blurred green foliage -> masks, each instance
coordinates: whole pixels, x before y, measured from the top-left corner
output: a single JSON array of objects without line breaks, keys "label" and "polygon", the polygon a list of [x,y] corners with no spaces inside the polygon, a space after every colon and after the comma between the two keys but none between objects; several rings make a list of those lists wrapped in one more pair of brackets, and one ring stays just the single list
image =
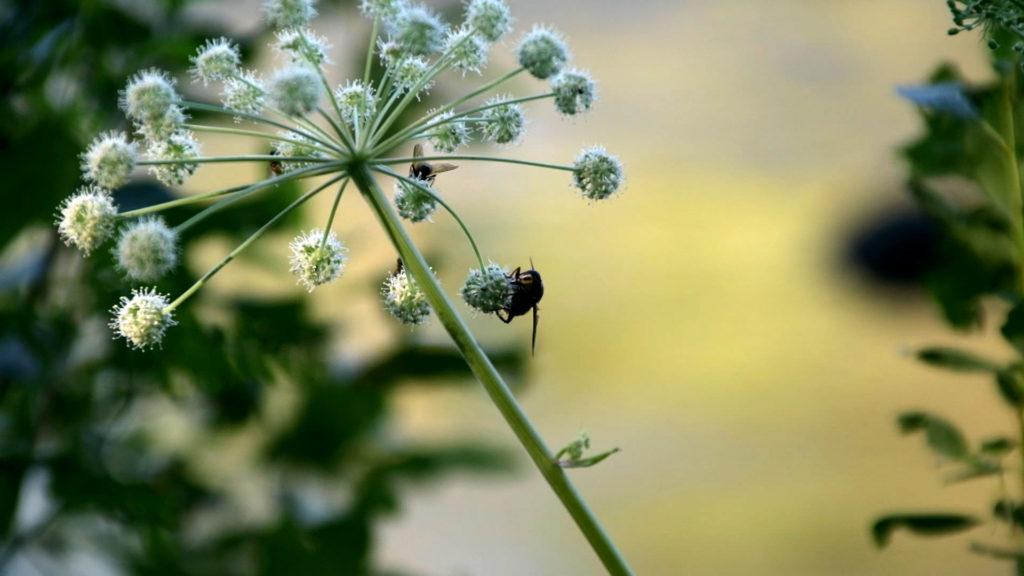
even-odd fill
[{"label": "blurred green foliage", "polygon": [[[495,471],[509,466],[505,454],[475,442],[450,445],[398,446],[384,439],[390,399],[402,385],[430,386],[469,380],[465,364],[451,348],[422,346],[407,337],[372,360],[343,365],[327,354],[331,335],[340,329],[315,320],[302,296],[268,299],[255,294],[199,296],[176,312],[179,324],[160,350],[141,353],[109,339],[107,311],[127,289],[102,250],[87,261],[60,244],[51,225],[55,208],[79,183],[78,155],[98,130],[126,127],[116,109],[116,93],[130,74],[155,65],[181,75],[196,45],[223,32],[213,23],[198,23],[184,16],[185,1],[120,2],[51,0],[0,4],[0,154],[8,199],[0,227],[0,556],[0,574],[46,559],[49,567],[69,564],[82,553],[127,573],[189,575],[384,574],[371,563],[375,524],[400,508],[403,487],[460,471]],[[248,431],[259,438],[260,449],[247,465],[269,489],[257,507],[273,511],[259,522],[246,517],[237,489],[212,481],[196,463],[225,438]],[[245,238],[298,193],[283,186],[279,192],[192,229],[184,247],[211,235]],[[198,444],[168,450],[151,422],[155,405],[181,415]],[[167,189],[144,181],[115,192],[123,209],[169,195]],[[281,387],[295,388],[296,402],[284,419],[274,415],[270,392]],[[522,372],[523,353],[499,350],[491,359],[513,377]],[[160,291],[178,295],[196,280],[183,270],[159,284]],[[196,309],[217,309],[217,324],[198,321]],[[259,34],[237,40],[248,55]]]},{"label": "blurred green foliage", "polygon": [[[1014,44],[1005,32],[992,28],[994,81],[972,85],[952,65],[939,66],[924,86],[905,88],[899,91],[918,107],[923,125],[922,134],[901,151],[910,165],[909,191],[921,210],[935,220],[943,231],[937,257],[925,281],[950,326],[957,330],[984,329],[996,314],[1001,336],[1016,353],[1008,360],[994,360],[957,347],[935,346],[918,350],[917,359],[930,366],[949,371],[987,375],[1015,420],[1024,422],[1024,250],[1024,212],[1020,168],[1024,155],[1024,80],[1019,55],[1004,47]],[[973,444],[953,421],[935,414],[918,410],[901,413],[897,421],[902,434],[923,434],[926,444],[944,466],[947,484],[985,478],[994,479],[998,496],[992,505],[973,514],[946,511],[898,512],[879,516],[871,528],[876,546],[885,546],[897,529],[919,535],[941,535],[968,531],[983,523],[1010,525],[989,531],[1002,537],[995,543],[972,541],[972,551],[1014,562],[1018,574],[1024,573],[1024,548],[1020,540],[1023,478],[1020,427],[1009,436],[999,435]]]}]

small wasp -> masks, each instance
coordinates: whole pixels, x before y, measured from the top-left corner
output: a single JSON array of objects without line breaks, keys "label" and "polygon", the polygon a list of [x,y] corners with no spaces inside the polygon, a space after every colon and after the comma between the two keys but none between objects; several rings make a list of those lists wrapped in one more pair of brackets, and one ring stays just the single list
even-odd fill
[{"label": "small wasp", "polygon": [[437,174],[453,170],[459,167],[454,164],[446,163],[432,164],[415,160],[423,156],[423,146],[418,143],[414,145],[413,154],[414,160],[409,169],[409,177],[420,180],[432,186]]},{"label": "small wasp", "polygon": [[[525,315],[531,308],[533,313],[533,327],[531,343],[531,354],[534,354],[538,319],[538,303],[543,296],[544,289],[540,274],[536,270],[532,269],[522,272],[518,266],[511,274],[507,275],[512,287],[512,296],[507,306],[496,312],[497,316],[506,324],[510,323],[515,316]],[[503,318],[502,312],[506,313]]]},{"label": "small wasp", "polygon": [[[272,160],[269,162],[269,166],[270,172],[274,175],[280,175],[284,172],[282,163],[278,160]],[[270,151],[270,155],[275,156],[280,156],[280,151],[275,148]]]}]

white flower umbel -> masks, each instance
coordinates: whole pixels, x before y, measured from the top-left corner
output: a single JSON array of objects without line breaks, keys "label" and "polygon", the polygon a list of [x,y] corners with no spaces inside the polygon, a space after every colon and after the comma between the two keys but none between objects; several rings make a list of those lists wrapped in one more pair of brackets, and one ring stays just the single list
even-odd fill
[{"label": "white flower umbel", "polygon": [[158,293],[152,288],[133,289],[131,298],[122,297],[119,304],[112,309],[113,318],[109,326],[115,331],[115,336],[126,339],[133,348],[142,350],[159,346],[167,328],[176,324],[171,311],[166,310],[169,304],[166,296]]},{"label": "white flower umbel", "polygon": [[510,101],[510,96],[494,98],[487,103],[488,108],[483,112],[479,127],[484,139],[499,144],[510,144],[516,142],[524,132],[526,123],[525,116],[521,106]]},{"label": "white flower umbel", "polygon": [[206,44],[198,50],[196,55],[191,58],[192,65],[190,72],[194,79],[201,80],[204,86],[211,82],[222,81],[231,77],[237,72],[241,61],[238,47],[226,38],[220,38],[213,40],[208,40]]},{"label": "white flower umbel", "polygon": [[470,28],[476,31],[488,42],[496,42],[509,32],[513,21],[506,3],[502,0],[470,0],[466,6],[465,21]]},{"label": "white flower umbel", "polygon": [[430,307],[423,292],[403,269],[388,275],[382,288],[382,295],[384,299],[384,307],[393,317],[403,324],[410,325],[419,325],[426,321],[430,313]]},{"label": "white flower umbel", "polygon": [[278,71],[271,80],[269,88],[269,94],[270,100],[277,109],[289,116],[304,116],[315,109],[323,92],[323,87],[316,71],[307,66],[295,65]]},{"label": "white flower umbel", "polygon": [[346,254],[347,250],[337,238],[334,232],[330,232],[325,239],[323,230],[313,229],[294,238],[290,245],[291,253],[291,271],[298,277],[298,282],[311,292],[318,286],[333,281],[343,274],[347,258]]},{"label": "white flower umbel", "polygon": [[82,168],[84,177],[105,189],[116,189],[124,183],[134,168],[138,159],[137,145],[129,140],[123,132],[117,131],[102,133],[95,139],[88,149],[82,156]]},{"label": "white flower umbel", "polygon": [[487,313],[493,313],[507,307],[511,300],[513,291],[510,276],[506,271],[496,264],[490,264],[482,269],[471,269],[469,274],[460,292],[463,299],[467,305],[480,312]]},{"label": "white flower umbel", "polygon": [[394,202],[399,215],[411,222],[419,222],[428,218],[437,209],[438,204],[434,196],[426,191],[431,188],[426,182],[422,181],[409,182],[405,181],[400,181],[395,183]]},{"label": "white flower umbel", "polygon": [[85,255],[89,255],[92,251],[113,234],[117,213],[117,209],[109,193],[104,189],[91,185],[79,189],[74,195],[66,199],[59,207],[57,221],[58,231],[61,237],[68,246],[77,246]]},{"label": "white flower umbel", "polygon": [[556,108],[563,115],[573,115],[588,111],[596,98],[594,82],[587,73],[576,70],[566,70],[555,76],[551,82]]},{"label": "white flower umbel", "polygon": [[574,184],[581,192],[583,196],[591,200],[603,200],[615,194],[619,189],[623,180],[622,164],[613,156],[606,153],[603,147],[596,146],[582,150],[573,166]]},{"label": "white flower umbel", "polygon": [[303,26],[307,25],[317,14],[312,0],[269,0],[262,6],[267,23],[272,27],[280,29]]},{"label": "white flower umbel", "polygon": [[114,251],[116,265],[131,279],[142,282],[151,282],[159,279],[176,266],[178,259],[177,233],[168,227],[161,217],[146,217],[126,227],[121,233]]},{"label": "white flower umbel", "polygon": [[535,26],[528,34],[523,37],[517,50],[520,64],[538,79],[545,79],[559,72],[568,61],[570,57],[566,43],[559,34],[547,27],[541,26]]}]

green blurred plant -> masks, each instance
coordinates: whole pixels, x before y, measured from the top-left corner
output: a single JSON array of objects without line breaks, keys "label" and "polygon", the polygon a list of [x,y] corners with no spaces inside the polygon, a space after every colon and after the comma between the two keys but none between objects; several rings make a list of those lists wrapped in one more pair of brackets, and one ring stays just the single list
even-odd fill
[{"label": "green blurred plant", "polygon": [[876,546],[887,546],[894,531],[905,530],[922,536],[966,532],[988,523],[996,526],[971,542],[972,551],[1013,562],[1017,574],[1024,574],[1024,383],[1024,217],[1020,167],[1024,152],[1024,123],[1024,76],[1021,64],[1024,13],[1016,2],[949,2],[955,25],[950,34],[982,27],[992,56],[993,81],[971,85],[951,65],[940,66],[925,85],[903,87],[899,91],[919,108],[925,132],[902,150],[910,166],[909,191],[919,207],[943,228],[939,254],[925,281],[949,324],[957,330],[980,330],[995,317],[1000,333],[1015,353],[1009,358],[994,360],[956,347],[935,346],[918,350],[915,357],[929,366],[950,371],[988,376],[1019,426],[1011,435],[993,437],[973,445],[955,423],[931,412],[911,411],[899,415],[898,424],[902,434],[923,434],[928,446],[949,469],[944,479],[951,484],[983,478],[994,479],[998,494],[985,513],[932,512],[892,513],[878,517],[871,528]]}]

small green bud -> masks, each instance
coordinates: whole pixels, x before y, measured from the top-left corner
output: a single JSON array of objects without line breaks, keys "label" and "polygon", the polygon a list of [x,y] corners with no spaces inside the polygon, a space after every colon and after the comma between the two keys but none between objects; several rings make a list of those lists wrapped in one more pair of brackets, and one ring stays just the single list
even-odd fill
[{"label": "small green bud", "polygon": [[302,116],[316,109],[322,91],[322,87],[317,73],[306,66],[293,66],[278,71],[272,79],[268,90],[270,99],[274,106],[283,113],[290,116]]},{"label": "small green bud", "polygon": [[377,107],[377,98],[372,85],[364,85],[360,80],[350,81],[336,89],[334,95],[343,118],[350,126],[354,126],[356,117],[359,119],[359,124],[365,127],[371,119],[375,116]]},{"label": "small green bud", "polygon": [[459,148],[469,143],[470,137],[466,122],[463,118],[453,119],[454,113],[450,111],[438,115],[433,122],[437,124],[431,129],[429,137],[432,145],[437,151],[445,153],[453,153]]},{"label": "small green bud", "polygon": [[[427,74],[429,66],[423,58],[416,56],[404,56],[393,60],[390,66],[392,76],[395,87],[402,92],[413,91]],[[422,86],[418,86],[418,92],[424,92],[429,90],[433,83],[429,81]]]},{"label": "small green bud", "polygon": [[392,39],[400,45],[408,55],[427,56],[436,53],[441,49],[445,32],[445,26],[438,16],[425,6],[417,5],[415,6],[406,6],[398,12],[391,31]]},{"label": "small green bud", "polygon": [[395,185],[394,202],[399,215],[408,220],[415,223],[427,219],[438,207],[437,199],[422,188],[432,189],[425,181],[419,181],[415,184],[400,179]]},{"label": "small green bud", "polygon": [[305,161],[290,161],[286,158],[293,157],[306,157],[317,158],[326,156],[323,152],[315,147],[314,143],[302,135],[292,132],[282,132],[278,134],[284,139],[274,141],[272,146],[276,154],[281,157],[280,164],[282,171],[286,172],[310,166],[313,162]]},{"label": "small green bud", "polygon": [[562,115],[573,115],[589,110],[595,99],[595,85],[587,73],[575,70],[567,70],[556,75],[551,82],[556,108]]},{"label": "small green bud", "polygon": [[496,264],[491,263],[482,270],[478,269],[471,269],[466,281],[460,292],[461,296],[469,306],[483,313],[493,313],[508,307],[511,301],[513,290],[508,273]]},{"label": "small green bud", "polygon": [[184,126],[186,115],[180,106],[171,106],[163,116],[146,122],[136,122],[135,127],[137,132],[145,141],[151,147],[158,144],[172,137],[176,133],[186,130]]},{"label": "small green bud", "polygon": [[312,0],[270,0],[264,3],[263,8],[267,24],[274,28],[281,29],[295,27],[306,26],[317,14]]},{"label": "small green bud", "polygon": [[198,167],[197,163],[187,161],[198,158],[200,154],[199,143],[195,138],[193,133],[187,130],[180,130],[163,139],[151,142],[147,152],[152,160],[171,163],[150,165],[150,170],[161,182],[169,186],[181,185],[187,177],[193,174]]},{"label": "small green bud", "polygon": [[549,28],[541,26],[535,26],[522,40],[517,50],[520,64],[538,79],[545,79],[559,72],[569,60],[569,54],[567,46],[562,38],[555,32]]},{"label": "small green bud", "polygon": [[147,124],[161,122],[178,107],[181,99],[174,87],[174,81],[166,72],[152,68],[138,73],[130,79],[125,89],[120,92],[119,105],[125,112],[129,119],[141,124]]},{"label": "small green bud", "polygon": [[330,45],[326,38],[318,35],[308,28],[287,28],[276,33],[277,41],[273,46],[280,52],[288,56],[294,64],[308,64],[314,67],[329,61],[327,55]]},{"label": "small green bud", "polygon": [[290,260],[291,272],[298,277],[298,282],[311,292],[318,286],[333,281],[343,274],[348,251],[337,238],[334,232],[330,232],[324,243],[324,231],[320,229],[313,229],[294,238],[290,245],[292,253]]},{"label": "small green bud", "polygon": [[176,266],[178,259],[178,234],[168,227],[161,217],[145,217],[131,224],[122,231],[113,252],[117,267],[131,279],[142,282],[151,282],[159,279]]},{"label": "small green bud", "polygon": [[514,143],[524,133],[526,121],[522,108],[517,104],[506,101],[509,97],[494,97],[486,103],[489,107],[481,114],[482,118],[478,126],[485,140],[501,144]]},{"label": "small green bud", "polygon": [[384,307],[391,315],[403,324],[410,325],[419,325],[426,321],[430,313],[430,307],[425,295],[414,280],[403,269],[389,275],[382,289],[382,294],[384,298]]},{"label": "small green bud", "polygon": [[56,223],[60,235],[67,246],[75,245],[87,256],[97,247],[113,234],[117,209],[109,193],[98,186],[91,185],[81,188],[72,196],[64,200],[59,209]]},{"label": "small green bud", "polygon": [[496,42],[510,30],[512,25],[512,20],[509,9],[503,0],[472,0],[466,5],[465,22],[470,28],[476,31],[485,39],[490,42]]},{"label": "small green bud", "polygon": [[238,47],[226,38],[207,40],[206,44],[197,50],[197,54],[190,58],[192,65],[190,72],[195,80],[202,80],[204,87],[208,82],[225,80],[237,72],[241,59]]},{"label": "small green bud", "polygon": [[591,200],[600,200],[605,199],[617,192],[623,181],[622,165],[615,157],[606,153],[603,147],[595,146],[581,151],[573,166],[574,185],[580,190],[583,196]]},{"label": "small green bud", "polygon": [[379,16],[388,28],[393,27],[396,17],[408,4],[408,0],[360,0],[360,9],[364,15],[371,19]]},{"label": "small green bud", "polygon": [[138,155],[136,144],[128,141],[127,136],[122,132],[106,132],[98,136],[82,156],[82,168],[85,178],[94,182],[101,187],[107,189],[114,189],[122,185],[136,165]]},{"label": "small green bud", "polygon": [[[227,79],[224,84],[222,95],[222,102],[225,108],[244,114],[256,115],[263,109],[267,93],[264,81],[255,71],[247,70],[237,75]],[[234,121],[238,122],[242,119],[236,116]]]},{"label": "small green bud", "polygon": [[125,338],[132,347],[142,350],[160,345],[167,328],[176,324],[170,311],[164,312],[168,305],[168,298],[151,288],[133,289],[131,298],[121,296],[119,304],[112,309],[113,320],[109,325],[115,332],[115,336]]},{"label": "small green bud", "polygon": [[466,72],[473,72],[480,73],[487,63],[488,55],[488,46],[482,38],[466,28],[460,28],[449,33],[445,38],[444,52],[452,58],[451,62],[453,67],[461,71],[464,76]]}]

